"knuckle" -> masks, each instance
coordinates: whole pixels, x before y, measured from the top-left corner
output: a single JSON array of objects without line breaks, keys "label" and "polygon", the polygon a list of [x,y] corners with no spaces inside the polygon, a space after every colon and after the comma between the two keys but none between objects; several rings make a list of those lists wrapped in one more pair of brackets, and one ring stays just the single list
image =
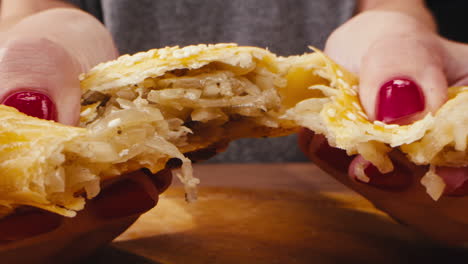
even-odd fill
[{"label": "knuckle", "polygon": [[36,73],[40,74],[51,73],[55,72],[60,69],[65,65],[74,64],[73,58],[62,46],[47,38],[43,37],[14,37],[8,39],[2,43],[1,47],[0,64],[0,73],[5,74],[18,74],[25,73],[32,74]]}]

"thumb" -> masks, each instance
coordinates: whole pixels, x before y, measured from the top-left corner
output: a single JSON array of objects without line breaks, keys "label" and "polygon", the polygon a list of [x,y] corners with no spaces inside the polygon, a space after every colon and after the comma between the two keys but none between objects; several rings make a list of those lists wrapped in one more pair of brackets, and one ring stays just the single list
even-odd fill
[{"label": "thumb", "polygon": [[446,99],[447,83],[444,70],[441,46],[437,37],[430,35],[402,36],[398,38],[387,38],[374,42],[365,53],[362,58],[359,71],[360,81],[359,93],[361,102],[370,119],[391,123],[407,124],[422,118],[426,113],[436,111]]},{"label": "thumb", "polygon": [[0,45],[0,84],[0,103],[14,107],[26,114],[44,119],[53,120],[69,125],[74,125],[78,123],[81,91],[78,76],[81,72],[81,67],[67,51],[59,45],[45,38],[29,37],[20,37],[3,41]]}]

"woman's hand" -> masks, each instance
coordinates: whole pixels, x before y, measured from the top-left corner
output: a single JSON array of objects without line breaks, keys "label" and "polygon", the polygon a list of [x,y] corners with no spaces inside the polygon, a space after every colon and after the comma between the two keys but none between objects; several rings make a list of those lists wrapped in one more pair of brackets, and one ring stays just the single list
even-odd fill
[{"label": "woman's hand", "polygon": [[[452,42],[437,35],[434,24],[422,1],[384,1],[364,1],[363,7],[371,8],[358,15],[336,30],[328,40],[325,51],[330,57],[360,77],[359,95],[361,103],[370,119],[388,123],[407,124],[419,119],[429,112],[435,112],[447,99],[447,86],[468,85],[468,45]],[[347,157],[344,151],[331,148],[321,135],[314,135],[309,131],[303,131],[300,136],[300,144],[305,153],[315,162],[343,183],[357,191],[399,221],[412,227],[439,241],[460,245],[468,243],[468,214],[465,209],[468,204],[468,197],[458,197],[468,194],[468,169],[458,169],[438,168],[438,172],[449,184],[444,197],[436,202],[428,196],[420,182],[421,177],[427,168],[409,164],[404,157],[397,155],[392,157],[396,166],[394,172],[383,175],[372,165],[361,157]],[[369,184],[361,182],[354,177],[357,165],[365,167],[365,171],[370,180]]]},{"label": "woman's hand", "polygon": [[0,220],[0,263],[65,263],[78,260],[89,255],[99,248],[110,242],[124,231],[137,220],[140,215],[154,207],[158,201],[158,195],[165,191],[172,181],[172,174],[170,170],[166,169],[154,175],[146,174],[142,171],[131,173],[123,176],[116,182],[104,187],[98,196],[87,202],[85,209],[79,212],[75,218],[67,218],[35,208],[26,208]]},{"label": "woman's hand", "polygon": [[[76,125],[79,117],[81,91],[78,76],[97,63],[116,58],[117,53],[111,36],[101,23],[91,16],[59,1],[13,0],[15,1],[2,1],[0,29],[0,102],[13,107],[29,115],[70,125]],[[154,207],[158,201],[158,197],[171,183],[172,175],[170,170],[164,170],[155,175],[147,174],[141,171],[122,176],[118,181],[103,187],[99,195],[87,203],[86,208],[73,218],[65,218],[55,214],[34,208],[24,208],[0,220],[0,263],[58,263],[84,256],[116,237],[137,219],[139,215]]]}]

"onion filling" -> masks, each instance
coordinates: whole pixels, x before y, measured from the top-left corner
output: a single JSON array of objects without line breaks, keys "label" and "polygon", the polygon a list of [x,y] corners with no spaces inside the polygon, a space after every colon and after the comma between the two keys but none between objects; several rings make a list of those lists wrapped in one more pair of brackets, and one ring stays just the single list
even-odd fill
[{"label": "onion filling", "polygon": [[[82,104],[84,108],[81,117],[81,126],[88,128],[97,140],[93,142],[81,142],[72,148],[81,153],[91,153],[95,156],[85,157],[90,160],[106,162],[109,158],[115,164],[126,163],[137,156],[140,164],[146,163],[149,167],[162,159],[177,158],[182,161],[182,173],[178,176],[185,187],[188,200],[195,200],[195,188],[199,181],[192,174],[191,162],[179,150],[190,143],[189,136],[198,124],[204,124],[204,129],[211,128],[216,129],[231,120],[245,119],[256,123],[260,126],[278,127],[278,117],[284,112],[281,108],[281,99],[277,92],[279,85],[286,85],[279,76],[259,66],[237,74],[231,71],[213,69],[214,65],[208,65],[200,69],[192,70],[179,69],[156,78],[148,78],[136,85],[106,90],[105,92],[89,91],[83,96]],[[84,186],[90,198],[97,193],[95,182],[90,178],[89,184]],[[85,151],[82,149],[98,146],[102,150]],[[97,144],[98,141],[104,144]]]}]

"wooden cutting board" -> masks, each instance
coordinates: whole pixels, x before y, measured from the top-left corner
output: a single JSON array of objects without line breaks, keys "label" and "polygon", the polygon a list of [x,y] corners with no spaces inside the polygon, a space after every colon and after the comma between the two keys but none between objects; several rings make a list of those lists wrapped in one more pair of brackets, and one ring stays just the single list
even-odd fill
[{"label": "wooden cutting board", "polygon": [[144,215],[128,230],[113,242],[111,247],[104,250],[101,256],[102,263],[171,263],[175,264],[236,263],[368,263],[440,263],[457,256],[468,260],[468,251],[441,248],[432,244],[403,226],[396,223],[385,214],[375,208],[366,200],[334,180],[312,164],[293,164],[195,165],[196,176],[201,179],[198,202],[190,204],[185,202],[183,189],[175,178],[173,186],[161,197],[158,206]]}]

